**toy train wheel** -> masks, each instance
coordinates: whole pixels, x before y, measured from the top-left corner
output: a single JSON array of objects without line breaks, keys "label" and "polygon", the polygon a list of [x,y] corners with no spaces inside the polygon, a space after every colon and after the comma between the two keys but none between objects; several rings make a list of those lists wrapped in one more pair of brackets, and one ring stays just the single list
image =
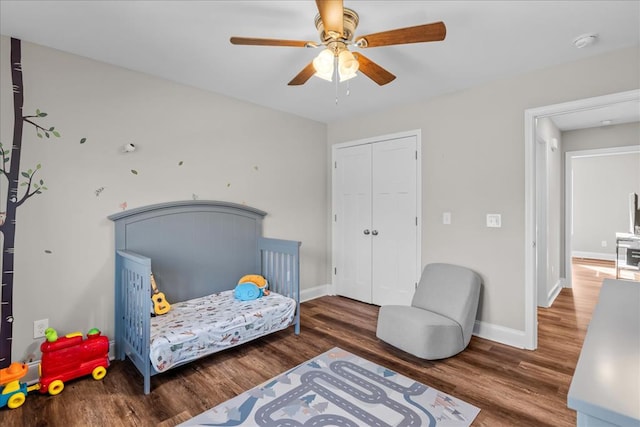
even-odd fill
[{"label": "toy train wheel", "polygon": [[92,375],[95,380],[101,380],[106,374],[106,368],[102,367],[103,366],[98,366],[92,371]]},{"label": "toy train wheel", "polygon": [[20,392],[12,395],[9,399],[7,403],[7,404],[10,409],[14,409],[19,407],[25,402],[26,398],[25,394]]},{"label": "toy train wheel", "polygon": [[64,383],[60,380],[55,380],[48,386],[48,391],[50,395],[56,395],[62,392],[64,388]]}]

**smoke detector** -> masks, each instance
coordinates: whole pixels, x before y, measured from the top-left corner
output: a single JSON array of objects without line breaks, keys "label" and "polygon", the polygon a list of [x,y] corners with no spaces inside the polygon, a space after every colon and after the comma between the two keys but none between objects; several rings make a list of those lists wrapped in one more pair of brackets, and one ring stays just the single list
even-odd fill
[{"label": "smoke detector", "polygon": [[587,47],[593,44],[597,41],[598,36],[599,35],[591,33],[587,33],[589,34],[584,34],[577,37],[573,40],[573,43],[575,47],[580,49],[586,47]]}]

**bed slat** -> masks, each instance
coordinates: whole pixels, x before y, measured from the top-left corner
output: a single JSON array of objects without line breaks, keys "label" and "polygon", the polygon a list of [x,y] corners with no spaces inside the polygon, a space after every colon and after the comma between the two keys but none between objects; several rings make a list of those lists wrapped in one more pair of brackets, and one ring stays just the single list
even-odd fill
[{"label": "bed slat", "polygon": [[144,377],[144,391],[146,395],[150,392],[150,376],[153,374],[149,358],[150,350],[150,335],[151,291],[150,287],[151,259],[128,251],[117,251],[116,260],[117,271],[116,278],[120,281],[116,286],[116,343],[117,358],[123,360],[127,355]]},{"label": "bed slat", "polygon": [[267,238],[262,237],[258,239],[258,248],[260,253],[261,263],[261,273],[267,280],[269,284],[269,289],[277,293],[290,297],[296,301],[295,330],[297,336],[300,332],[300,295],[299,272],[299,249],[302,242]]}]

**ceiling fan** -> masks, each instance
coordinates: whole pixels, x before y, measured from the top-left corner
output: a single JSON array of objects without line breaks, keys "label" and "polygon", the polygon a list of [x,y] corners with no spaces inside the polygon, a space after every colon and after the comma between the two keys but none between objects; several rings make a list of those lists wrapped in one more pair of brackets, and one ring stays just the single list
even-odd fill
[{"label": "ceiling fan", "polygon": [[287,85],[303,85],[314,75],[332,81],[334,76],[344,81],[356,76],[358,70],[380,85],[384,85],[394,80],[396,76],[358,52],[354,54],[349,49],[350,44],[361,49],[375,47],[445,40],[446,28],[443,22],[438,22],[381,32],[358,37],[353,41],[355,31],[359,22],[359,16],[354,10],[343,7],[343,0],[315,0],[319,12],[315,18],[315,25],[320,35],[320,42],[261,38],[231,37],[230,42],[235,45],[252,45],[317,48],[323,46],[323,51],[290,81]]}]

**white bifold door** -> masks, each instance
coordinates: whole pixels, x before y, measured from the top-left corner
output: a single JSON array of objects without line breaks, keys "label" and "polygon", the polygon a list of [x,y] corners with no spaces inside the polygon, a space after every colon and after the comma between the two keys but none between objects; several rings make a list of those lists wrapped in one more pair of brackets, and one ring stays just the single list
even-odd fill
[{"label": "white bifold door", "polygon": [[419,257],[418,161],[418,143],[416,134],[360,144],[333,147],[333,246],[334,282],[337,294],[361,301],[378,305],[397,304],[410,304],[420,272]]}]

